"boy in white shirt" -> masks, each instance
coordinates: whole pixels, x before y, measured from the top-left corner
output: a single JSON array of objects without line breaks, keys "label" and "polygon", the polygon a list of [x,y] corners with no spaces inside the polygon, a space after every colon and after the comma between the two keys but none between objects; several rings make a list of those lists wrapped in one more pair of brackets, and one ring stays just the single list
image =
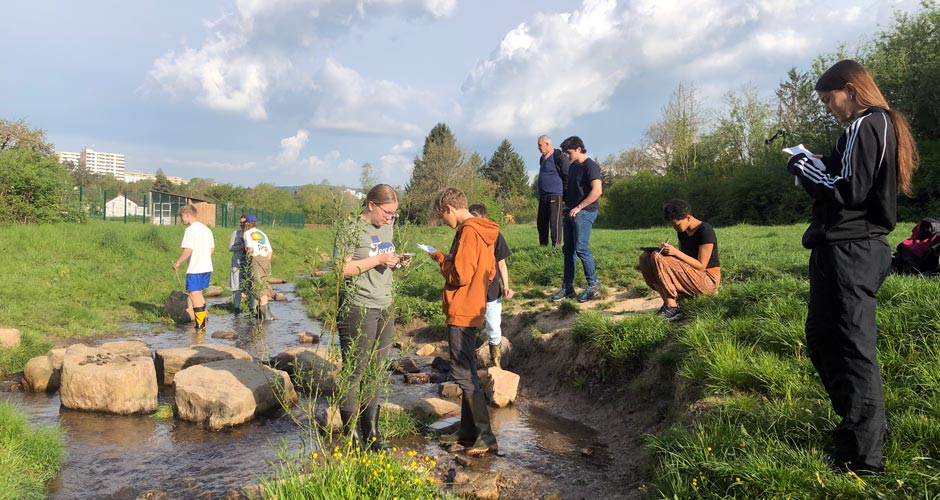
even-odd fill
[{"label": "boy in white shirt", "polygon": [[185,205],[180,208],[179,213],[183,223],[187,225],[181,246],[183,250],[179,258],[174,263],[172,267],[176,271],[184,260],[188,260],[186,279],[186,290],[192,302],[196,323],[196,332],[205,332],[207,321],[206,303],[202,291],[209,286],[212,269],[212,255],[214,251],[214,238],[210,229],[196,219],[197,209],[192,205]]}]

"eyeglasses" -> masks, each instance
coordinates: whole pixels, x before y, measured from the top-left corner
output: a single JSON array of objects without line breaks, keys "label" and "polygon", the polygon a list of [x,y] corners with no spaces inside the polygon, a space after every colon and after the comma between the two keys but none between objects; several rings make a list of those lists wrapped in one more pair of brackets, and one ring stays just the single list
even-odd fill
[{"label": "eyeglasses", "polygon": [[382,214],[387,217],[395,218],[399,217],[400,213],[400,211],[390,212],[386,210],[380,205],[374,204],[374,207],[379,209],[380,211],[381,209]]}]

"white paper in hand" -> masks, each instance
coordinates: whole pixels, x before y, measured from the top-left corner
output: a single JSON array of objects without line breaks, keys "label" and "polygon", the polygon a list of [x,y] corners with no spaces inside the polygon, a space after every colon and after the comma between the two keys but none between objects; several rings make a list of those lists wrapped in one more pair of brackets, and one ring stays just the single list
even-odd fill
[{"label": "white paper in hand", "polygon": [[[802,143],[782,150],[782,151],[792,156],[802,153],[806,155],[808,159],[812,162],[814,166],[822,171],[826,170],[825,164],[820,159],[815,157],[812,152],[805,148]],[[793,184],[798,185],[799,181],[796,177]]]},{"label": "white paper in hand", "polygon": [[429,245],[419,244],[416,246],[427,253],[433,253],[437,250],[435,248]]}]

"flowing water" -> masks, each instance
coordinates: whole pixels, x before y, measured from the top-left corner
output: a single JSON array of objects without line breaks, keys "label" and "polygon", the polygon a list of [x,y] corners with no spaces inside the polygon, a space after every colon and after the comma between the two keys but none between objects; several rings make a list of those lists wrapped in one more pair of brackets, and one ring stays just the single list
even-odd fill
[{"label": "flowing water", "polygon": [[[214,499],[240,487],[258,483],[277,461],[279,444],[284,442],[295,452],[302,446],[301,431],[283,411],[222,432],[210,432],[186,421],[156,419],[151,416],[121,416],[62,409],[58,394],[35,394],[19,392],[0,392],[0,399],[14,403],[33,423],[60,424],[66,431],[66,459],[61,472],[48,491],[48,498],[57,500],[88,499],[134,500],[147,491],[160,490],[172,499]],[[474,470],[499,470],[506,477],[516,476],[527,483],[520,498],[539,498],[550,492],[563,493],[606,481],[609,452],[600,444],[595,430],[520,401],[516,406],[490,411],[504,457],[476,460]],[[272,303],[272,310],[278,320],[264,325],[264,332],[259,335],[247,317],[211,314],[206,338],[195,339],[191,327],[167,328],[160,325],[127,325],[127,336],[120,339],[139,338],[155,349],[187,346],[197,341],[234,345],[261,359],[298,345],[297,334],[303,331],[323,335],[322,342],[332,342],[332,336],[321,333],[319,324],[307,317],[302,302],[293,292],[293,284],[277,285],[276,290],[286,294],[289,300]],[[450,457],[435,444],[422,437],[392,444],[413,448],[436,458],[446,469]],[[229,327],[239,334],[236,340],[212,339],[211,333]],[[160,403],[172,403],[172,390],[161,387]],[[401,383],[401,376],[394,376],[391,391],[411,389]],[[220,307],[229,299],[209,299],[209,305]]]}]

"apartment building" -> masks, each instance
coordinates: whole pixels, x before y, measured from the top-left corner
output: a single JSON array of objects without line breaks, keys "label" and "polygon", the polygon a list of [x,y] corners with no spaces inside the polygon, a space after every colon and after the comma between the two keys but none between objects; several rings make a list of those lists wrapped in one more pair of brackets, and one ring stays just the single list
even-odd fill
[{"label": "apartment building", "polygon": [[55,152],[61,163],[71,162],[76,165],[84,163],[90,172],[95,173],[112,175],[118,179],[124,180],[125,168],[125,155],[118,153],[109,153],[97,151],[83,146],[81,153],[69,152]]}]

